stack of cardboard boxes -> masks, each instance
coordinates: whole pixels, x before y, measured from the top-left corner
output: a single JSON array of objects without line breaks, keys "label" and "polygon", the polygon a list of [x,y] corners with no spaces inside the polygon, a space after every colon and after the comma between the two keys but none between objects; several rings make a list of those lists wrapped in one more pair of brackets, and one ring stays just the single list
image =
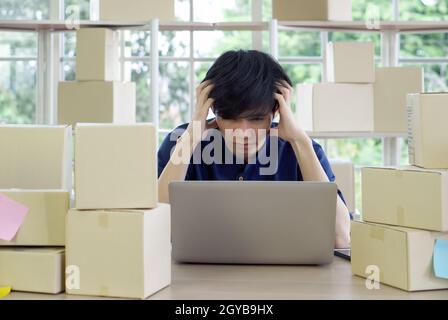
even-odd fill
[{"label": "stack of cardboard boxes", "polygon": [[296,113],[298,121],[305,130],[315,132],[369,132],[403,134],[407,132],[406,99],[406,94],[410,93],[421,92],[423,85],[423,75],[422,68],[416,67],[403,67],[375,68],[374,44],[370,42],[332,42],[328,44],[326,59],[327,82],[318,84],[301,84],[297,86],[297,107]]},{"label": "stack of cardboard boxes", "polygon": [[352,222],[352,269],[354,274],[367,277],[366,271],[369,266],[376,266],[380,273],[379,278],[383,283],[410,291],[448,288],[448,142],[445,120],[448,108],[448,93],[416,93],[408,95],[409,127],[409,155],[412,166],[400,167],[364,168],[362,172],[363,216],[364,222]]},{"label": "stack of cardboard boxes", "polygon": [[81,124],[76,127],[75,154],[75,209],[71,209],[67,217],[67,237],[66,241],[67,259],[67,293],[72,294],[134,298],[145,298],[169,285],[171,281],[171,263],[170,208],[168,204],[157,204],[156,137],[155,128],[150,124],[119,125],[115,124]]},{"label": "stack of cardboard boxes", "polygon": [[58,92],[58,124],[69,124],[73,126],[77,123],[134,123],[136,115],[136,88],[133,82],[120,82],[119,43],[119,37],[118,32],[103,28],[85,28],[77,31],[76,81],[60,82]]},{"label": "stack of cardboard boxes", "polygon": [[[30,126],[6,125],[0,127],[0,148],[2,152],[0,159],[0,202],[8,200],[27,208],[28,212],[20,227],[13,238],[0,240],[0,284],[11,286],[13,290],[55,294],[64,291],[65,217],[70,206],[70,191],[72,187],[72,139],[71,126]],[[9,222],[2,220],[2,225]],[[9,214],[17,214],[14,212],[5,212]],[[12,208],[2,208],[10,211]]]},{"label": "stack of cardboard boxes", "polygon": [[[0,284],[10,286],[14,290],[56,294],[65,290],[70,294],[107,296],[129,298],[146,298],[171,283],[171,229],[169,204],[157,204],[156,129],[152,124],[135,124],[135,84],[117,81],[118,59],[115,35],[111,30],[99,28],[78,30],[77,82],[60,82],[59,91],[59,123],[65,124],[58,126],[0,126],[0,147],[2,154],[0,161],[0,210],[4,199],[28,209],[28,213],[14,238],[0,242]],[[71,125],[75,125],[75,205],[70,205],[73,171],[73,137]]]},{"label": "stack of cardboard boxes", "polygon": [[70,294],[136,298],[146,298],[171,283],[170,206],[165,204],[158,205],[156,165],[156,129],[150,124],[135,124],[135,84],[119,82],[118,36],[113,30],[100,28],[82,29],[77,32],[77,82],[61,82],[59,88],[59,122],[75,125],[74,189],[75,193],[75,209],[70,209],[66,223],[66,246],[67,280],[66,291]]}]

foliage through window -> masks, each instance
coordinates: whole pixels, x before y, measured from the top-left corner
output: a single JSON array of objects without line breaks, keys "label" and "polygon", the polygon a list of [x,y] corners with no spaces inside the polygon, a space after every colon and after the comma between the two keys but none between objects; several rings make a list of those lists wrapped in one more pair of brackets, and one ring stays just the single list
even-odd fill
[{"label": "foliage through window", "polygon": [[[194,31],[164,31],[159,33],[160,77],[160,102],[159,113],[161,136],[174,127],[188,121],[194,104],[195,89],[215,59],[223,52],[232,49],[249,49],[254,46],[252,31]],[[10,123],[32,123],[36,121],[37,34],[26,32],[20,33],[0,32],[0,121]],[[447,78],[448,54],[448,32],[417,34],[408,33],[400,35],[399,65],[423,65],[425,72],[425,86],[427,91],[446,91],[448,86]],[[279,60],[295,84],[322,82],[322,42],[321,33],[317,31],[289,30],[279,30]],[[137,121],[150,121],[151,103],[150,80],[150,45],[151,33],[144,31],[123,31],[124,46],[123,65],[123,79],[137,83]],[[193,0],[193,21],[205,22],[224,21],[252,21],[252,0]],[[382,143],[380,139],[332,139],[321,142],[326,146],[329,157],[351,159],[357,166],[382,164]],[[399,18],[403,20],[445,20],[448,13],[448,0],[399,0]],[[0,19],[32,19],[39,20],[50,19],[50,0],[0,0]],[[353,0],[353,19],[361,22],[376,13],[381,20],[394,20],[393,0]],[[62,80],[76,80],[76,41],[74,32],[68,32],[63,35],[61,70]],[[378,62],[381,55],[381,39],[378,34],[360,33],[328,32],[329,41],[351,40],[373,41]],[[190,21],[190,0],[175,0],[176,19],[180,21]],[[82,20],[89,19],[89,0],[65,0],[64,15],[68,14],[65,9],[73,5],[79,5]],[[262,19],[268,22],[272,17],[271,0],[260,0]],[[407,164],[407,141],[401,138],[402,151],[401,164]],[[269,51],[269,32],[262,31],[262,50]],[[360,204],[360,188],[357,193],[358,208]],[[360,187],[359,171],[356,184]],[[193,74],[193,83],[188,82]]]}]

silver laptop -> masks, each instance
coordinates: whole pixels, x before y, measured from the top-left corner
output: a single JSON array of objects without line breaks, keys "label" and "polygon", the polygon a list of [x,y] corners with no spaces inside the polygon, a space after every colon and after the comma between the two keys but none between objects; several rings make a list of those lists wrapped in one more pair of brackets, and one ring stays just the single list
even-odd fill
[{"label": "silver laptop", "polygon": [[305,182],[223,181],[188,181],[170,183],[169,192],[172,214],[173,259],[179,262],[233,264],[309,264],[314,265],[331,263],[334,255],[337,186],[333,183]]}]

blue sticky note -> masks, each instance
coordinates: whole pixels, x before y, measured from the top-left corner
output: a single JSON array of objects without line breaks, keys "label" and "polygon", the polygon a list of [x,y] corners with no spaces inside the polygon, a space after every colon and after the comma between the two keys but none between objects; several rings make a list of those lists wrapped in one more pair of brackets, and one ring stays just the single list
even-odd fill
[{"label": "blue sticky note", "polygon": [[446,279],[448,279],[448,240],[440,239],[436,239],[436,241],[434,249],[433,260],[435,276],[439,278]]}]

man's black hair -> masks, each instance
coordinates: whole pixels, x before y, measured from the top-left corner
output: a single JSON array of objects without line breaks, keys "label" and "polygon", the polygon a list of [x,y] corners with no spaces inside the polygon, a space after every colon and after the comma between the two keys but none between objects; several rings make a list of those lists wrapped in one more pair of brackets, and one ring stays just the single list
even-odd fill
[{"label": "man's black hair", "polygon": [[283,80],[292,86],[292,82],[283,69],[270,55],[256,50],[239,50],[226,52],[219,57],[212,66],[207,73],[204,81],[210,80],[214,86],[210,93],[209,97],[214,99],[213,109],[215,114],[225,119],[233,119],[251,117],[263,117],[276,111],[278,104],[273,95],[279,91],[276,88],[277,84]]}]

